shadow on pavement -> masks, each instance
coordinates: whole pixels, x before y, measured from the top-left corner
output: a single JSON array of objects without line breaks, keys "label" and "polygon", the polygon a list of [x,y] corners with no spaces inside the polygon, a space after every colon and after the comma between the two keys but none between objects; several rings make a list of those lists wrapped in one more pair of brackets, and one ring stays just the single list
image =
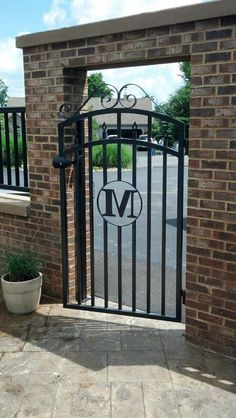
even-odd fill
[{"label": "shadow on pavement", "polygon": [[179,387],[184,386],[195,389],[200,385],[205,384],[231,392],[236,394],[236,362],[217,354],[208,352],[184,342],[184,324],[146,319],[65,309],[60,305],[45,299],[36,313],[25,315],[14,315],[7,312],[1,299],[0,302],[0,375],[35,373],[52,373],[65,378],[75,378],[79,380],[87,376],[88,381],[104,379],[113,381],[150,380],[172,382]]}]

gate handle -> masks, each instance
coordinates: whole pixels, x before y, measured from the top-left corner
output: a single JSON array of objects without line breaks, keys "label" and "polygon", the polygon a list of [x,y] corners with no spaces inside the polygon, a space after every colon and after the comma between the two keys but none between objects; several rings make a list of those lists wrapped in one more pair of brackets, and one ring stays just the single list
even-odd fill
[{"label": "gate handle", "polygon": [[70,167],[73,163],[74,165],[74,161],[71,161],[67,159],[64,157],[59,156],[55,156],[53,159],[53,167],[56,168],[65,168]]}]

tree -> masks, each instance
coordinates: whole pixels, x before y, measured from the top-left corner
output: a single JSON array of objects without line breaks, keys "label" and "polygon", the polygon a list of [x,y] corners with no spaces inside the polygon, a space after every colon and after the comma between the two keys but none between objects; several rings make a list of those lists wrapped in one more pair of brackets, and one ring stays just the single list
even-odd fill
[{"label": "tree", "polygon": [[183,78],[186,84],[190,84],[191,72],[191,66],[190,61],[181,62],[179,66],[182,73],[181,76],[181,78]]},{"label": "tree", "polygon": [[[170,96],[167,102],[162,104],[161,107],[165,113],[171,116],[184,122],[186,126],[186,138],[188,138],[189,118],[189,111],[190,89],[191,67],[190,62],[182,62],[179,66],[181,72],[180,76],[184,81],[184,85],[178,89],[172,94]],[[169,138],[169,142],[171,145],[178,139],[177,134],[177,130],[174,125],[170,125],[168,130]],[[162,132],[162,129],[159,130]]]},{"label": "tree", "polygon": [[0,80],[0,106],[3,107],[7,102],[7,96],[8,98],[7,93],[8,87],[1,78]]},{"label": "tree", "polygon": [[103,77],[102,73],[94,73],[88,76],[88,93],[90,97],[112,97],[112,92],[110,88],[108,87],[103,79]]}]

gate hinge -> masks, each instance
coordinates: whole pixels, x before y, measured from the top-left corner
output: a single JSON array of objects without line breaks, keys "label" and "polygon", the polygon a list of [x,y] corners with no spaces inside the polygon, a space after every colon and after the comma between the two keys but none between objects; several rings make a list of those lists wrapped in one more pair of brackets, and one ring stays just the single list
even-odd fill
[{"label": "gate hinge", "polygon": [[186,291],[182,289],[181,291],[182,303],[185,304],[186,296]]}]

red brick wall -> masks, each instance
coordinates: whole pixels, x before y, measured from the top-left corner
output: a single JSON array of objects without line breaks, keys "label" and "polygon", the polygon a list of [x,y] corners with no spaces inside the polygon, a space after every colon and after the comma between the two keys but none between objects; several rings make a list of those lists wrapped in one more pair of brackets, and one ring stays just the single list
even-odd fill
[{"label": "red brick wall", "polygon": [[[235,195],[236,185],[236,109],[236,16],[231,16],[181,24],[50,44],[31,48],[25,48],[24,55],[28,136],[30,152],[30,177],[32,216],[27,222],[17,219],[21,231],[16,237],[15,225],[9,233],[9,238],[17,241],[24,236],[23,226],[33,232],[38,219],[41,214],[38,239],[41,253],[51,258],[46,263],[46,286],[48,293],[58,295],[60,291],[61,267],[60,245],[58,172],[53,169],[51,163],[52,158],[57,152],[57,112],[59,105],[66,101],[80,104],[85,88],[78,75],[83,74],[83,70],[180,61],[192,59],[192,78],[188,204],[188,209],[186,331],[187,338],[193,342],[236,357],[236,283],[235,279],[236,265],[235,255],[236,251],[236,199]],[[14,225],[10,217],[4,217],[6,224]]]}]

